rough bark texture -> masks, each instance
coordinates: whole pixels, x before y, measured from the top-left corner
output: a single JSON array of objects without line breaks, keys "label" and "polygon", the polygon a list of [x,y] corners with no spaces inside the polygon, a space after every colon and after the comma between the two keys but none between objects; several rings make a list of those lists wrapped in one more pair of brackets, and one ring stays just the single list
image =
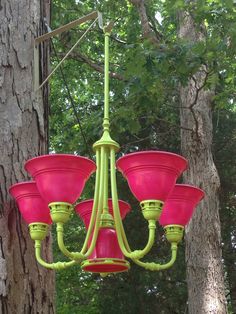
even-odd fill
[{"label": "rough bark texture", "polygon": [[233,313],[236,313],[236,270],[235,261],[236,249],[232,244],[232,232],[227,238],[227,242],[224,242],[225,250],[224,248],[225,253],[224,256],[227,275],[229,288],[229,293],[232,310]]},{"label": "rough bark texture", "polygon": [[[188,292],[189,296],[188,303],[190,314],[194,314],[199,313],[203,314],[214,313],[216,314],[227,313],[226,304],[222,262],[220,221],[219,216],[219,198],[218,194],[220,185],[219,177],[214,163],[211,149],[212,143],[212,100],[213,92],[204,89],[204,85],[207,78],[207,67],[202,65],[202,68],[191,78],[186,86],[180,88],[181,108],[180,116],[181,118],[181,126],[193,130],[191,131],[181,129],[182,154],[189,160],[189,169],[184,175],[184,182],[198,186],[204,190],[206,194],[205,198],[198,207],[191,222],[186,229],[186,254],[187,272]],[[191,41],[204,40],[204,28],[200,29],[195,27],[193,19],[188,13],[183,12],[179,14],[179,37]]]},{"label": "rough bark texture", "polygon": [[143,38],[149,39],[153,44],[158,45],[159,43],[159,39],[163,36],[156,30],[155,29],[155,33],[151,26],[148,17],[146,7],[146,0],[129,0],[130,2],[131,3],[136,7],[139,14],[140,19],[142,28]]},{"label": "rough bark texture", "polygon": [[234,214],[234,210],[232,208],[236,208],[236,201],[234,197],[229,198],[228,191],[221,189],[221,196],[220,203],[225,207],[221,215],[222,229],[223,241],[224,245],[223,248],[223,255],[226,274],[228,285],[228,292],[227,296],[230,301],[231,305],[232,313],[236,313],[236,268],[235,264],[236,252],[236,218]]},{"label": "rough bark texture", "polygon": [[[33,244],[29,237],[27,225],[22,220],[14,202],[8,192],[9,186],[17,182],[27,180],[27,175],[24,169],[24,164],[26,160],[34,156],[45,153],[47,149],[47,134],[45,127],[46,110],[47,104],[43,104],[43,98],[41,94],[36,100],[33,90],[33,39],[41,32],[42,24],[40,17],[50,4],[42,0],[2,0],[0,4],[0,123],[0,241],[0,314],[44,313],[54,313],[54,274],[40,267],[35,261]],[[49,247],[50,239],[48,238],[44,246],[44,257],[50,259]]]}]

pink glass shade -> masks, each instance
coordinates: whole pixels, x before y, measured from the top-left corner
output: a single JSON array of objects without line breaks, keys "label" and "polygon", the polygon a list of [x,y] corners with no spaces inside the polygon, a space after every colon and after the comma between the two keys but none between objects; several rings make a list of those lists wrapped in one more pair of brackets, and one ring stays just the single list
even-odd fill
[{"label": "pink glass shade", "polygon": [[165,201],[171,191],[174,187],[176,180],[187,167],[187,160],[181,156],[172,153],[161,151],[141,151],[143,152],[132,153],[124,156],[118,159],[117,164],[118,170],[122,172],[123,176],[127,179],[130,188],[135,197],[140,201],[149,200],[156,200]]},{"label": "pink glass shade", "polygon": [[[90,264],[89,264],[82,268],[86,271],[95,272],[120,272],[125,271],[128,269],[122,252],[119,246],[116,231],[115,229],[106,227],[104,228],[100,228],[97,240],[96,245],[92,253],[89,257]],[[89,199],[91,200],[84,201],[75,206],[75,211],[80,217],[83,221],[87,229],[88,229],[89,224],[92,212],[93,199]],[[131,209],[130,205],[123,201],[119,200],[119,206],[122,219],[124,219],[126,215]],[[109,211],[112,216],[113,214],[112,201],[110,198],[108,201]],[[105,259],[113,259],[115,260],[108,263]],[[91,238],[89,244],[89,246],[91,242]],[[117,259],[119,260],[117,263]]]},{"label": "pink glass shade", "polygon": [[50,212],[46,202],[42,198],[39,193],[35,182],[31,181],[32,182],[27,182],[19,183],[12,185],[9,190],[10,194],[14,197],[17,203],[20,212],[24,220],[29,224],[38,222],[42,223],[51,224],[52,222],[50,216]]},{"label": "pink glass shade", "polygon": [[[83,221],[87,229],[89,225],[90,219],[92,212],[93,203],[93,199],[89,199],[91,200],[88,200],[81,202],[75,206],[75,210],[76,212],[80,217]],[[127,203],[121,200],[119,200],[119,205],[121,217],[123,220],[127,214],[131,209],[130,205]],[[113,199],[108,199],[108,205],[110,214],[114,217],[113,213],[112,200]]]},{"label": "pink glass shade", "polygon": [[176,184],[173,190],[166,201],[164,205],[162,213],[160,219],[160,224],[163,226],[175,224],[184,226],[188,223],[192,216],[195,208],[205,195],[204,191],[196,187],[189,185],[180,184]]},{"label": "pink glass shade", "polygon": [[25,168],[35,180],[39,191],[42,196],[48,203],[55,202],[63,202],[74,203],[80,196],[86,182],[92,173],[95,171],[96,167],[95,163],[87,158],[72,155],[60,154],[53,154],[51,155],[45,155],[34,158],[26,162]]}]

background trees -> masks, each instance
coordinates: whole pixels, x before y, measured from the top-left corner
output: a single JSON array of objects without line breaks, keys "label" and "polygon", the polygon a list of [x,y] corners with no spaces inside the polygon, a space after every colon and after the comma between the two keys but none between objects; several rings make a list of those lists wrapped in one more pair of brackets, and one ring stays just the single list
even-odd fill
[{"label": "background trees", "polygon": [[[111,106],[112,116],[111,127],[114,139],[122,145],[120,154],[138,150],[159,149],[180,153],[180,149],[190,159],[192,172],[186,173],[184,180],[201,186],[207,190],[207,197],[188,229],[187,244],[187,254],[189,301],[189,313],[199,312],[208,313],[212,307],[217,305],[214,300],[201,297],[211,295],[209,283],[215,285],[219,284],[218,297],[221,301],[216,311],[224,313],[224,291],[229,302],[229,311],[236,312],[235,279],[235,129],[235,57],[236,33],[235,6],[232,0],[222,1],[145,0],[118,1],[64,1],[54,0],[52,10],[52,29],[57,27],[96,9],[103,12],[105,18],[116,21],[111,44]],[[5,1],[1,6],[2,27],[0,32],[2,48],[1,64],[3,76],[2,85],[0,127],[1,137],[1,193],[2,215],[1,219],[0,290],[3,313],[15,311],[15,303],[19,306],[18,313],[30,309],[35,312],[40,308],[43,313],[50,313],[52,292],[47,291],[46,296],[43,291],[46,286],[45,275],[49,278],[49,272],[36,266],[33,256],[32,245],[26,233],[26,228],[20,226],[18,213],[10,202],[7,190],[9,185],[24,178],[23,162],[28,158],[45,152],[46,135],[44,127],[48,120],[42,118],[48,107],[43,108],[41,99],[34,99],[32,92],[32,40],[38,31],[40,7],[43,18],[46,14],[41,3],[23,1],[12,3]],[[185,278],[184,245],[182,245],[176,265],[169,271],[156,274],[144,271],[133,265],[129,273],[105,278],[80,272],[78,267],[57,274],[57,297],[58,313],[121,313],[187,313],[187,286]],[[103,34],[95,27],[86,39],[64,65],[63,76],[59,73],[51,81],[50,118],[50,151],[87,155],[92,154],[89,147],[100,137],[102,117],[103,95]],[[138,205],[129,192],[123,179],[119,176],[120,198],[130,202],[133,210],[127,218],[126,225],[131,244],[135,247],[144,245],[146,234],[146,226],[138,212]],[[52,48],[53,64],[57,62],[85,30],[84,26],[58,37]],[[67,241],[74,250],[78,241],[82,241],[81,224],[78,219],[68,224]],[[163,261],[168,258],[169,250],[159,229],[158,245],[153,249],[151,257]],[[92,197],[93,183],[91,179],[82,198]],[[227,291],[223,286],[221,268],[221,245],[223,249],[224,274]],[[223,241],[220,240],[218,193],[221,201],[220,211]],[[26,291],[25,298],[18,301],[17,295],[22,298],[22,290]],[[220,187],[213,160],[216,165],[221,183]],[[201,277],[204,273],[212,275],[206,279]],[[86,138],[86,144],[81,131],[81,126]],[[193,283],[197,294],[192,293]],[[209,261],[216,265],[213,270]],[[207,259],[203,251],[208,253]],[[214,271],[220,275],[215,277]]]},{"label": "background trees", "polygon": [[[202,187],[207,191],[207,196],[188,229],[187,246],[188,283],[189,293],[189,313],[207,313],[211,310],[221,313],[225,312],[225,294],[229,302],[229,307],[235,311],[234,283],[235,245],[234,239],[235,223],[234,180],[235,176],[233,155],[235,148],[235,91],[235,9],[233,1],[145,1],[134,0],[128,1],[97,3],[95,8],[103,12],[106,17],[117,21],[112,37],[111,50],[111,64],[112,74],[111,87],[112,123],[111,127],[113,136],[122,146],[122,153],[151,148],[179,152],[181,147],[184,155],[190,160],[192,172],[185,175],[184,180]],[[171,271],[158,274],[149,273],[132,266],[130,273],[105,279],[92,275],[80,274],[81,289],[77,290],[77,298],[73,298],[74,284],[70,285],[71,297],[74,302],[73,306],[78,306],[78,312],[85,308],[93,313],[106,313],[108,308],[117,313],[122,310],[126,313],[182,313],[187,312],[187,288],[185,279],[184,254],[183,246],[176,265]],[[103,41],[102,33],[97,29],[92,31],[87,40],[72,56],[70,60],[64,65],[68,84],[76,104],[76,109],[89,145],[99,137],[102,114],[101,110],[103,99],[102,89]],[[57,151],[88,153],[62,81],[59,76],[52,81],[51,116],[51,148]],[[89,1],[81,3],[54,1],[53,18],[54,27],[94,9],[94,3]],[[141,245],[144,240],[145,228],[141,218],[134,214],[138,205],[127,191],[125,183],[120,177],[120,197],[132,203],[133,211],[127,219],[128,234],[134,246]],[[82,30],[74,30],[55,43],[58,56],[63,55],[65,47],[69,47],[79,36]],[[153,250],[153,257],[158,251],[159,259],[163,259],[169,254],[160,236],[159,241],[162,246]],[[221,247],[223,247],[224,269],[227,291],[224,291],[221,258]],[[220,237],[218,194],[221,198],[220,214],[222,223],[223,243]],[[67,309],[59,297],[59,312],[67,314]],[[217,297],[213,300],[198,297],[211,295],[210,284]],[[214,167],[214,159],[220,176],[221,187]],[[68,271],[67,275],[58,274],[58,280],[72,274]],[[83,197],[92,197],[90,188]],[[83,290],[92,292],[87,299]],[[64,288],[57,288],[57,292],[60,296]],[[72,237],[73,231],[68,234],[68,238]],[[61,94],[55,93],[61,87]],[[218,298],[222,303],[214,302]],[[112,291],[117,291],[115,298]]]}]

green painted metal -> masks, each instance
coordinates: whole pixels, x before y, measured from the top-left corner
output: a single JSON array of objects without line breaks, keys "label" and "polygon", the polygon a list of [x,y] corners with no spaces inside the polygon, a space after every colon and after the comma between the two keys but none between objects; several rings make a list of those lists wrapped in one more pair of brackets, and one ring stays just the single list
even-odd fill
[{"label": "green painted metal", "polygon": [[[129,270],[129,262],[123,259],[105,258],[93,260],[89,258],[95,247],[100,228],[115,228],[117,235],[119,245],[123,254],[134,261],[138,265],[148,270],[157,271],[167,269],[173,265],[176,259],[177,253],[177,245],[182,240],[184,227],[177,225],[171,225],[164,227],[167,240],[171,243],[171,260],[165,264],[149,263],[140,261],[151,249],[155,240],[156,224],[161,214],[163,202],[159,200],[146,200],[140,203],[143,216],[148,221],[149,234],[146,246],[140,250],[131,250],[125,232],[119,209],[118,195],[117,191],[116,176],[115,154],[120,149],[119,144],[112,139],[110,135],[109,108],[109,37],[113,24],[109,22],[108,26],[104,27],[105,45],[104,80],[104,106],[103,133],[101,139],[94,143],[93,147],[96,154],[96,165],[97,165],[93,207],[90,221],[87,233],[81,251],[77,252],[71,252],[66,248],[63,237],[64,229],[64,224],[69,220],[73,210],[73,205],[68,203],[59,202],[49,204],[52,219],[57,225],[57,240],[60,251],[72,261],[67,262],[47,263],[41,257],[41,241],[46,237],[49,225],[37,223],[29,225],[31,238],[35,241],[35,253],[37,261],[43,266],[50,269],[60,270],[80,263],[82,269],[92,265],[117,264],[126,265]],[[109,192],[109,168],[110,170],[110,181],[114,220],[109,211],[108,202]],[[110,273],[101,273],[100,276],[106,276]],[[90,238],[90,245],[87,244]]]},{"label": "green painted metal", "polygon": [[70,219],[74,209],[73,205],[69,203],[63,202],[53,202],[48,205],[49,207],[52,220],[55,223],[65,223]]},{"label": "green painted metal", "polygon": [[29,223],[29,228],[30,236],[32,240],[40,240],[40,241],[44,240],[47,235],[49,226],[47,225],[49,224],[41,223],[31,223],[30,225]]},{"label": "green painted metal", "polygon": [[180,225],[168,225],[164,227],[165,233],[165,235],[167,239],[170,243],[177,243],[181,242],[181,241],[183,237],[184,227]]},{"label": "green painted metal", "polygon": [[142,211],[143,215],[146,220],[151,220],[149,219],[155,220],[159,220],[159,218],[161,214],[164,202],[157,200],[144,200],[146,201],[142,201],[140,204]]},{"label": "green painted metal", "polygon": [[61,270],[72,266],[76,264],[76,261],[63,262],[49,263],[45,262],[41,257],[41,240],[35,240],[35,252],[36,260],[37,260],[39,264],[46,268],[54,270]]},{"label": "green painted metal", "polygon": [[[95,150],[100,147],[107,148],[109,153],[111,148],[114,148],[116,152],[120,148],[119,144],[112,139],[109,132],[110,128],[109,129],[110,124],[109,119],[109,42],[110,32],[107,32],[107,29],[105,28],[106,32],[105,33],[105,52],[104,73],[104,108],[103,129],[103,134],[101,138],[101,139],[94,143],[93,147]],[[111,31],[111,27],[109,27],[109,31]],[[102,162],[105,162],[105,159],[103,159]]]},{"label": "green painted metal", "polygon": [[171,250],[172,256],[171,254],[171,259],[168,263],[164,264],[160,264],[152,262],[142,262],[138,260],[133,260],[136,264],[146,269],[146,270],[155,271],[165,270],[171,267],[174,263],[176,259],[177,255],[177,243],[171,243]]},{"label": "green painted metal", "polygon": [[168,225],[164,227],[165,233],[165,235],[167,239],[171,244],[171,259],[168,263],[164,264],[142,262],[138,260],[133,260],[136,264],[148,270],[154,271],[158,271],[167,269],[171,267],[174,263],[176,259],[177,255],[177,253],[178,243],[182,240],[183,236],[184,227],[180,225]]},{"label": "green painted metal", "polygon": [[102,213],[101,216],[100,225],[100,229],[101,227],[105,228],[107,227],[111,228],[114,228],[114,220],[111,214],[109,213]]},{"label": "green painted metal", "polygon": [[57,234],[57,240],[58,246],[60,250],[64,255],[73,260],[77,260],[75,261],[81,260],[85,258],[83,254],[80,252],[70,252],[66,247],[64,243],[64,239],[63,235],[64,231],[63,223],[59,222],[57,224],[57,230],[56,228]]},{"label": "green painted metal", "polygon": [[[96,174],[95,185],[94,200],[91,217],[88,229],[86,236],[85,241],[82,248],[81,253],[84,254],[86,253],[88,246],[88,241],[91,235],[94,228],[97,214],[98,202],[99,183],[100,183],[101,170],[100,168],[101,158],[99,150],[97,150],[96,153],[96,163],[97,167]],[[95,243],[94,246],[95,248]]]},{"label": "green painted metal", "polygon": [[118,202],[117,188],[116,181],[115,158],[115,153],[114,149],[111,149],[110,156],[110,162],[111,180],[111,184],[112,198],[114,217],[117,234],[119,245],[121,249],[123,254],[127,257],[133,259],[139,259],[145,256],[151,249],[153,245],[155,238],[156,220],[150,219],[148,222],[149,226],[149,236],[147,244],[144,249],[140,250],[131,251],[131,250],[126,237],[125,234],[122,221],[120,214]]}]

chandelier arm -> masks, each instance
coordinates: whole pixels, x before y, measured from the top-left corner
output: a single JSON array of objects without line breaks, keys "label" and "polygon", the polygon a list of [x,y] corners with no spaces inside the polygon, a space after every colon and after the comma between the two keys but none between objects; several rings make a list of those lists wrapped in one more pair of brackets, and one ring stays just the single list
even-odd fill
[{"label": "chandelier arm", "polygon": [[109,214],[108,199],[108,152],[106,148],[105,147],[104,154],[104,183],[103,181],[104,185],[103,202],[103,213]]},{"label": "chandelier arm", "polygon": [[96,164],[97,166],[95,183],[94,200],[93,204],[91,217],[88,229],[86,235],[85,239],[81,252],[83,254],[85,254],[88,249],[88,242],[94,228],[94,227],[96,220],[97,211],[98,205],[99,192],[99,188],[101,172],[101,156],[100,149],[97,149],[96,152]]},{"label": "chandelier arm", "polygon": [[160,264],[152,262],[142,262],[138,259],[133,259],[134,263],[135,263],[140,266],[146,269],[146,270],[155,271],[165,270],[169,268],[173,265],[176,260],[177,254],[177,247],[178,249],[177,243],[173,243],[175,242],[171,243],[171,257],[170,261],[165,264]]},{"label": "chandelier arm", "polygon": [[85,239],[83,246],[80,252],[70,252],[66,247],[64,243],[64,235],[63,237],[64,231],[64,223],[60,222],[57,223],[57,240],[58,246],[60,250],[63,254],[69,258],[78,262],[81,260],[85,259],[85,255],[84,255],[87,249],[88,245],[88,241],[90,237],[92,230],[93,230],[96,216],[96,210],[98,202],[98,187],[100,175],[100,154],[98,150],[96,151],[97,169],[96,174],[95,189],[94,202],[91,217],[89,226]]},{"label": "chandelier arm", "polygon": [[97,212],[94,230],[92,237],[91,243],[88,250],[85,255],[85,257],[86,257],[90,256],[94,249],[96,244],[97,239],[100,226],[101,215],[103,207],[103,200],[104,186],[103,181],[104,183],[104,165],[105,151],[105,147],[103,146],[101,146],[101,162],[100,166],[101,170],[100,175],[99,189],[98,194],[98,201]]},{"label": "chandelier arm", "polygon": [[85,258],[83,254],[80,252],[70,252],[66,247],[64,243],[64,224],[58,221],[56,230],[57,232],[57,240],[58,246],[60,250],[64,255],[73,260],[80,260]]},{"label": "chandelier arm", "polygon": [[[155,239],[156,222],[154,222],[155,226],[155,227],[151,227],[151,225],[152,223],[153,225],[153,221],[151,224],[149,224],[149,237],[148,242],[146,246],[145,250],[148,250],[147,254],[149,252],[153,245]],[[126,248],[129,253],[132,253],[132,251],[129,245],[124,228],[123,224],[124,223],[120,224],[120,228],[123,240]],[[155,231],[152,231],[152,233],[154,232],[154,236],[153,240],[151,239],[152,235],[150,235],[150,228],[151,228]],[[150,223],[150,221],[148,222]],[[149,251],[148,249],[149,247]]]},{"label": "chandelier arm", "polygon": [[131,253],[132,250],[131,249],[129,245],[128,241],[124,228],[123,224],[120,224],[120,228],[122,236],[124,243],[125,246],[128,252]]},{"label": "chandelier arm", "polygon": [[110,168],[111,174],[110,172],[111,178],[111,185],[112,203],[114,215],[115,226],[117,233],[118,242],[123,254],[126,256],[126,254],[129,254],[124,243],[123,238],[121,232],[121,222],[120,224],[121,219],[120,215],[118,202],[117,187],[116,181],[115,164],[115,153],[114,149],[111,149],[110,152]]},{"label": "chandelier arm", "polygon": [[[128,242],[123,226],[122,220],[120,214],[118,200],[116,180],[115,159],[115,151],[112,147],[110,153],[110,160],[111,166],[110,164],[111,172],[111,181],[112,199],[114,212],[115,224],[117,232],[118,242],[123,254],[127,257],[133,259],[138,259],[142,258],[149,252],[153,245],[155,238],[156,221],[154,220],[149,220],[149,235],[148,242],[144,249],[140,250],[131,251]],[[125,242],[124,240],[125,237]]]},{"label": "chandelier arm", "polygon": [[74,261],[64,262],[48,263],[43,260],[41,256],[41,240],[35,240],[35,256],[38,263],[42,266],[48,269],[55,270],[61,270],[72,266],[76,264],[78,262]]}]

